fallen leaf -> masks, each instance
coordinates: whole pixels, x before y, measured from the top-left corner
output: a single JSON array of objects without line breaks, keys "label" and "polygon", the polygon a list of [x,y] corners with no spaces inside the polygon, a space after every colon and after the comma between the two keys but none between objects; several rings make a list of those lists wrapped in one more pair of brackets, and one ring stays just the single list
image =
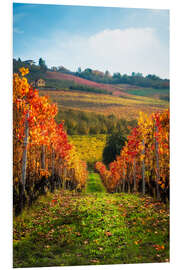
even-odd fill
[{"label": "fallen leaf", "polygon": [[112,233],[108,231],[109,232],[105,232],[106,236],[109,236],[107,237],[112,236]]},{"label": "fallen leaf", "polygon": [[95,259],[91,260],[91,262],[96,263],[100,261],[98,260]]}]

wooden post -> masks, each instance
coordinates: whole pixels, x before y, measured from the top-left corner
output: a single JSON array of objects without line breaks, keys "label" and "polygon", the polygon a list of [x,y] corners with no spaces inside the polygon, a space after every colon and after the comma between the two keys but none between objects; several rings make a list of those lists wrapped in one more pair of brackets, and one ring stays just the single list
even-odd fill
[{"label": "wooden post", "polygon": [[123,190],[121,191],[125,192],[125,169],[123,167]]},{"label": "wooden post", "polygon": [[[142,164],[142,194],[145,195],[145,164],[144,159],[143,157]],[[144,139],[143,141],[142,144],[143,142],[143,147],[142,154],[145,155],[145,148]]]},{"label": "wooden post", "polygon": [[66,188],[65,183],[66,185],[67,172],[66,168],[64,166],[63,171],[63,189],[65,189]]},{"label": "wooden post", "polygon": [[[160,198],[159,185],[158,181],[159,183],[160,176],[159,169],[160,171],[159,164],[159,160],[158,147],[159,147],[157,139],[155,137],[155,147],[156,163],[156,194],[158,201]],[[155,130],[157,134],[158,132],[158,128],[156,124],[155,125]]]},{"label": "wooden post", "polygon": [[134,157],[133,166],[133,172],[134,186],[134,192],[138,191],[137,190],[136,185],[136,161]]},{"label": "wooden post", "polygon": [[129,165],[128,163],[127,170],[127,175],[128,189],[128,193],[130,193],[130,176],[129,169]]},{"label": "wooden post", "polygon": [[42,145],[41,156],[41,168],[44,169],[47,167],[44,165],[46,165],[45,162],[45,145]]},{"label": "wooden post", "polygon": [[26,178],[26,174],[27,160],[27,147],[28,143],[29,129],[29,125],[28,120],[29,116],[29,112],[26,113],[25,122],[25,135],[23,145],[23,149],[22,164],[22,176],[21,180],[23,187],[23,191],[25,191]]},{"label": "wooden post", "polygon": [[52,150],[52,176],[54,176],[54,170],[55,172],[54,167],[54,163],[55,155],[53,147]]},{"label": "wooden post", "polygon": [[55,172],[54,167],[54,163],[55,155],[53,147],[52,150],[52,177],[51,188],[51,192],[54,192],[54,186],[55,188],[54,179]]}]

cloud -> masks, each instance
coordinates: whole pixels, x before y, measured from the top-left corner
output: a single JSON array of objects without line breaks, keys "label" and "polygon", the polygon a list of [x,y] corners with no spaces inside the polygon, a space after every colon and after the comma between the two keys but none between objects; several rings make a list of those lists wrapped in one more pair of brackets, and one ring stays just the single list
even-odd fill
[{"label": "cloud", "polygon": [[26,15],[25,13],[15,13],[13,16],[13,22],[16,23],[17,23],[23,19]]},{"label": "cloud", "polygon": [[15,15],[14,13],[13,20],[13,32],[16,34],[22,34],[25,32],[22,30],[18,27],[17,28],[18,23],[27,15],[24,13],[16,13]]},{"label": "cloud", "polygon": [[23,34],[24,32],[24,31],[19,29],[18,27],[14,27],[13,30],[14,33],[19,34]]},{"label": "cloud", "polygon": [[[76,70],[79,66],[83,69],[88,67],[94,69],[98,69],[103,71],[108,70],[112,73],[117,72],[130,74],[132,72],[142,72],[144,75],[149,74],[155,74],[164,77],[169,77],[169,55],[168,46],[163,45],[158,38],[155,30],[151,28],[129,28],[125,29],[107,29],[101,32],[95,34],[89,37],[74,36],[63,38],[61,34],[56,32],[50,40],[41,40],[40,44],[34,48],[32,52],[27,55],[36,56],[43,56],[49,66],[54,65],[63,65],[69,69]],[[42,49],[37,50],[38,46]]]}]

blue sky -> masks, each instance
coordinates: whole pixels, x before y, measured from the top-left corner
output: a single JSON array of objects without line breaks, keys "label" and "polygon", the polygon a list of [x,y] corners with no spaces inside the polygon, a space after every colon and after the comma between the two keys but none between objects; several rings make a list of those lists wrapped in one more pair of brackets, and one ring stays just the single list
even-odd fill
[{"label": "blue sky", "polygon": [[160,10],[120,8],[90,7],[51,5],[29,4],[13,4],[13,58],[19,57],[23,60],[32,59],[36,61],[41,57],[45,59],[46,63],[49,67],[62,65],[74,71],[80,66],[83,70],[87,67],[104,71],[108,69],[111,73],[116,72],[129,74],[132,72],[141,72],[145,75],[150,74],[155,74],[163,78],[169,78],[169,14],[168,10]]}]

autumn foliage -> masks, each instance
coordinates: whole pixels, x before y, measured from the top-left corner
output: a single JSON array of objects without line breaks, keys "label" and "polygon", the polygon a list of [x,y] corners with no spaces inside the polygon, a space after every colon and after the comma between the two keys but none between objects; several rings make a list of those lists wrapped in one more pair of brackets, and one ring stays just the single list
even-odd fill
[{"label": "autumn foliage", "polygon": [[27,68],[22,68],[19,70],[21,74],[15,73],[13,77],[13,172],[14,194],[14,202],[19,203],[23,200],[27,200],[31,201],[37,197],[39,193],[45,192],[45,186],[49,187],[52,191],[57,187],[62,187],[81,190],[85,187],[87,174],[86,164],[80,160],[74,146],[68,142],[67,135],[63,127],[63,123],[59,124],[56,123],[55,118],[57,112],[57,108],[56,104],[52,104],[48,97],[40,96],[37,90],[33,89],[24,76],[29,72]]},{"label": "autumn foliage", "polygon": [[102,180],[106,188],[109,192],[132,192],[141,191],[143,194],[148,193],[159,199],[169,199],[169,185],[170,187],[169,178],[169,110],[165,110],[165,111],[153,114],[149,116],[145,114],[141,113],[139,118],[137,127],[133,129],[128,139],[119,156],[116,157],[116,160],[109,165],[109,171],[103,163],[99,162],[96,163],[96,168],[99,172]]}]

